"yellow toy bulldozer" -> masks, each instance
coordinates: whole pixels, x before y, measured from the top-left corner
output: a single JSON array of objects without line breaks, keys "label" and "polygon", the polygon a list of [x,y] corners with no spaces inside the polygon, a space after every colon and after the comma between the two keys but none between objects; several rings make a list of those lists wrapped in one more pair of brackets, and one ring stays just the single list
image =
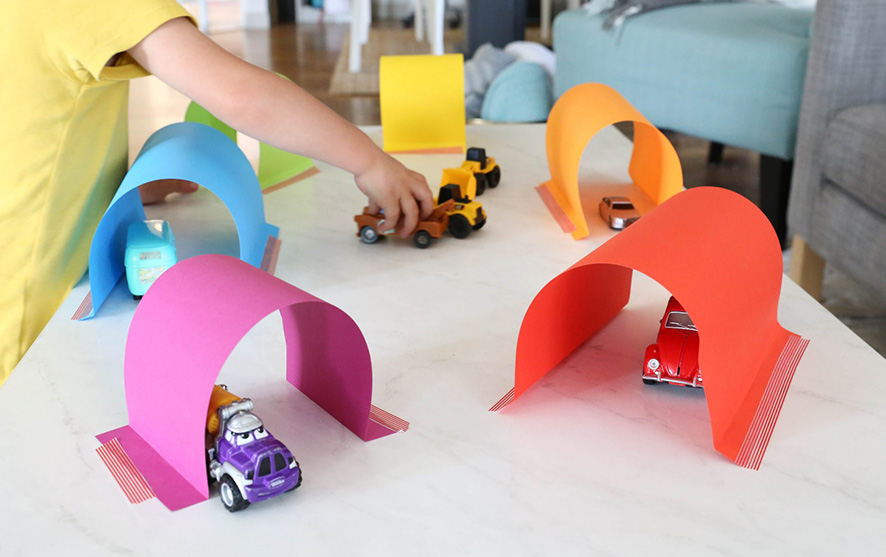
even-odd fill
[{"label": "yellow toy bulldozer", "polygon": [[500,167],[492,156],[487,158],[485,148],[472,147],[467,150],[466,156],[466,160],[462,163],[461,168],[474,174],[477,183],[476,188],[477,195],[482,195],[487,187],[494,188],[500,183],[501,175]]},{"label": "yellow toy bulldozer", "polygon": [[486,222],[486,214],[480,203],[474,200],[477,194],[477,180],[474,173],[460,166],[460,168],[444,169],[439,193],[436,203],[440,205],[450,200],[456,201],[453,207],[446,212],[449,216],[449,223],[448,228],[453,237],[460,239],[468,237],[472,230],[479,230]]}]

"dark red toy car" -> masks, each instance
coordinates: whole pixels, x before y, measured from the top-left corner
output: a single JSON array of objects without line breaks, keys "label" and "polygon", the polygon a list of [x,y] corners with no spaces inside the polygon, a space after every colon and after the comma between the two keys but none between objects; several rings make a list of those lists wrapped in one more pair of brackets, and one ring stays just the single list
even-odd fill
[{"label": "dark red toy car", "polygon": [[656,343],[647,347],[645,355],[642,379],[645,384],[665,382],[700,388],[703,387],[702,378],[698,365],[699,338],[696,328],[688,314],[675,298],[671,296],[661,323]]}]

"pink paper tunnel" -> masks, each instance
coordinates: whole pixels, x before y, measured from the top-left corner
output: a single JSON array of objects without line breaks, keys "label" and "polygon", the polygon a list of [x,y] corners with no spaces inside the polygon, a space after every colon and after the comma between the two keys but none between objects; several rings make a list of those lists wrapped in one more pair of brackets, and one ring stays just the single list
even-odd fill
[{"label": "pink paper tunnel", "polygon": [[211,392],[222,366],[243,336],[264,317],[279,310],[282,318],[287,348],[287,381],[366,442],[395,432],[395,428],[381,425],[394,418],[371,405],[372,375],[369,351],[359,328],[343,311],[279,279],[237,259],[221,255],[202,255],[179,262],[159,278],[138,305],[129,328],[124,361],[125,391],[130,425],[97,436],[102,444],[116,437],[159,499],[173,511],[206,499],[208,495],[204,431]]},{"label": "pink paper tunnel", "polygon": [[[618,314],[630,298],[632,269],[654,279],[679,300],[697,326],[699,338],[699,367],[704,377],[704,390],[711,422],[714,447],[737,464],[758,470],[795,371],[808,342],[780,326],[776,318],[783,275],[781,250],[776,234],[763,213],[743,197],[726,189],[703,187],[678,193],[549,282],[532,301],[524,317],[517,341],[514,388],[491,409],[503,409]],[[640,381],[641,370],[638,366],[636,381]]]}]

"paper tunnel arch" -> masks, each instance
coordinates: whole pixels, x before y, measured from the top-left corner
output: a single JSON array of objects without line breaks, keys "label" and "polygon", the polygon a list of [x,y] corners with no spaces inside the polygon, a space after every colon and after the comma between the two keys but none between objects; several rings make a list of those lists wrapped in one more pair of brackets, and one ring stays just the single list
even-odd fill
[{"label": "paper tunnel arch", "polygon": [[704,187],[680,193],[599,247],[549,282],[532,301],[524,317],[517,341],[514,388],[492,410],[498,410],[509,404],[615,316],[629,300],[633,269],[655,279],[678,299],[696,324],[700,338],[699,365],[704,374],[705,391],[715,448],[741,466],[758,469],[791,380],[807,341],[781,327],[776,318],[783,275],[781,249],[776,235],[766,217],[750,202],[729,190]]},{"label": "paper tunnel arch", "polygon": [[634,145],[628,171],[633,181],[657,206],[683,189],[683,178],[681,165],[673,145],[654,125],[613,88],[600,83],[586,83],[571,87],[555,103],[548,118],[546,129],[546,151],[551,179],[538,187],[538,191],[548,208],[564,230],[571,233],[576,241],[585,237],[590,233],[581,203],[578,181],[579,166],[584,151],[591,139],[601,130],[613,124],[624,122],[634,122]]},{"label": "paper tunnel arch", "polygon": [[[278,311],[282,314],[287,352],[287,380],[342,424],[364,440],[374,440],[409,425],[371,406],[372,372],[368,347],[357,325],[342,310],[237,259],[221,255],[202,255],[180,262],[160,276],[139,304],[131,323],[126,346],[124,373],[129,425],[98,436],[103,443],[116,437],[162,502],[173,511],[208,498],[204,442],[206,414],[213,386],[228,356],[248,331],[266,316]],[[386,427],[384,417],[393,418]]]},{"label": "paper tunnel arch", "polygon": [[89,318],[95,315],[124,272],[123,256],[125,249],[127,225],[146,217],[138,191],[140,185],[163,179],[176,179],[194,182],[212,192],[224,203],[231,215],[238,233],[241,260],[257,267],[261,266],[269,243],[276,240],[279,229],[265,221],[262,192],[252,167],[242,151],[221,132],[203,124],[184,122],[166,126],[153,134],[147,141],[124,178],[96,230],[90,247],[89,268],[91,307],[82,317],[79,311],[75,318]]}]

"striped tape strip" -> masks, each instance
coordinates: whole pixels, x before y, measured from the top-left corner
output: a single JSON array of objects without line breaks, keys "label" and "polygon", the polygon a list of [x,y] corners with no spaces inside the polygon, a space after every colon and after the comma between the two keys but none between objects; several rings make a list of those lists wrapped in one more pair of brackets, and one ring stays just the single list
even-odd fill
[{"label": "striped tape strip", "polygon": [[116,437],[96,449],[98,454],[130,502],[134,504],[141,503],[156,496],[135,466],[120,444]]},{"label": "striped tape strip", "polygon": [[502,409],[509,404],[514,400],[515,390],[513,387],[509,392],[492,407],[488,410],[491,412],[497,412]]},{"label": "striped tape strip", "polygon": [[374,405],[371,405],[370,416],[371,420],[376,423],[394,431],[407,431],[410,425],[409,422],[402,419],[389,413]]},{"label": "striped tape strip", "polygon": [[793,334],[783,348],[778,360],[759,404],[753,420],[738,455],[735,460],[736,464],[749,469],[758,470],[760,466],[792,379],[800,360],[810,341]]},{"label": "striped tape strip", "polygon": [[72,317],[72,320],[79,320],[87,315],[92,312],[93,305],[92,302],[91,290],[90,290]]},{"label": "striped tape strip", "polygon": [[563,232],[570,233],[575,230],[575,224],[569,218],[557,202],[545,183],[540,185],[535,188],[540,197],[552,216],[560,226]]},{"label": "striped tape strip", "polygon": [[312,167],[295,176],[276,184],[263,189],[261,193],[266,194],[273,192],[320,173],[320,170],[315,166]]},{"label": "striped tape strip", "polygon": [[275,274],[278,257],[282,241],[273,236],[269,236],[264,253],[261,265],[261,269],[271,275]]}]

